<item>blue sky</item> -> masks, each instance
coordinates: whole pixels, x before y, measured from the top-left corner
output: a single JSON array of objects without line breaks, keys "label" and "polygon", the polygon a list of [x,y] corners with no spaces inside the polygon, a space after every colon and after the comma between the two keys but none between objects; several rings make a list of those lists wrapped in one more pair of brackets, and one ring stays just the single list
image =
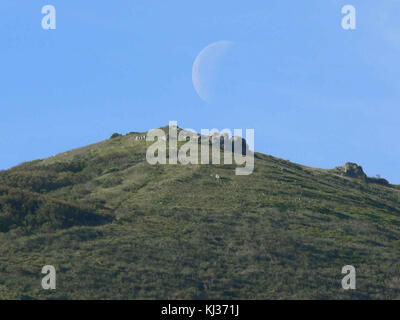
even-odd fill
[{"label": "blue sky", "polygon": [[[325,0],[295,1],[291,0],[253,1],[220,0],[140,1],[115,0],[111,1],[53,0],[1,0],[0,5],[0,36],[2,43],[0,54],[0,169],[5,169],[25,161],[41,158],[108,138],[114,132],[144,131],[166,125],[171,120],[177,120],[179,126],[199,130],[203,128],[255,128],[255,150],[314,167],[330,168],[352,161],[361,164],[370,176],[379,175],[400,184],[400,150],[398,146],[400,115],[400,59],[400,0]],[[219,66],[219,73],[215,75],[215,99],[206,104],[197,94],[192,85],[192,65],[199,52],[209,44],[222,40],[235,42]],[[349,32],[341,28],[341,8],[347,3],[357,8],[357,29]],[[48,4],[54,5],[57,11],[57,30],[44,31],[41,27],[41,7]]]}]

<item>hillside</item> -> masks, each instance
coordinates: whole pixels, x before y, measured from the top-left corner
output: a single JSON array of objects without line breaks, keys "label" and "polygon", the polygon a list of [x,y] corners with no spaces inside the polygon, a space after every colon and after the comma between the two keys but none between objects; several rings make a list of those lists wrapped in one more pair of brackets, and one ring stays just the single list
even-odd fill
[{"label": "hillside", "polygon": [[[0,298],[46,299],[51,298],[76,299],[358,299],[400,299],[400,189],[384,180],[368,178],[352,164],[330,170],[311,168],[255,152],[255,170],[250,176],[235,176],[235,165],[149,165],[145,160],[146,142],[135,139],[141,133],[130,133],[45,159],[28,162],[0,173]],[[57,268],[57,291],[46,291],[41,288],[41,267],[49,263]],[[349,264],[357,268],[357,290],[345,291],[341,289],[342,267]]]}]

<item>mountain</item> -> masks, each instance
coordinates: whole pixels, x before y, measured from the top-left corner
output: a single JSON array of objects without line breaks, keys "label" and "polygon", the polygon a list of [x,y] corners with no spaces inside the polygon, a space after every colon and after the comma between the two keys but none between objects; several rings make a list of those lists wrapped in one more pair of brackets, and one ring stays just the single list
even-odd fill
[{"label": "mountain", "polygon": [[[137,139],[147,133],[132,132],[126,135],[115,134],[110,139],[48,158],[25,163],[0,173],[0,298],[9,299],[291,299],[400,299],[400,187],[381,179],[367,177],[360,166],[351,163],[329,170],[311,168],[256,152],[254,172],[246,176],[235,175],[236,165],[149,165],[146,160],[147,141]],[[41,286],[43,265],[54,265],[57,271],[57,290],[44,290]],[[342,268],[345,264],[356,267],[357,290],[342,290]]]}]

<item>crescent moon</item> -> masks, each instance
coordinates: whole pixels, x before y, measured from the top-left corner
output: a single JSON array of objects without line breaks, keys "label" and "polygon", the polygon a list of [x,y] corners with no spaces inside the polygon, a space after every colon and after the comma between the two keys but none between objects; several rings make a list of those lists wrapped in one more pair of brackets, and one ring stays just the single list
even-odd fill
[{"label": "crescent moon", "polygon": [[226,53],[234,43],[230,41],[219,41],[211,44],[204,48],[198,55],[195,60],[193,64],[192,73],[192,79],[193,85],[195,90],[202,100],[208,103],[211,101],[213,88],[215,88],[217,77],[218,70],[220,65],[221,61]]}]

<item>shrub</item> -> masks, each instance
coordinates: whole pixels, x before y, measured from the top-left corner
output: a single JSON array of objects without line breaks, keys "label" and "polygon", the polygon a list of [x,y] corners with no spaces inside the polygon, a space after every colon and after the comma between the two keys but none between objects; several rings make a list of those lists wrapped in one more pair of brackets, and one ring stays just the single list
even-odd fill
[{"label": "shrub", "polygon": [[113,133],[110,138],[111,139],[112,139],[122,136],[121,134],[117,133]]}]

